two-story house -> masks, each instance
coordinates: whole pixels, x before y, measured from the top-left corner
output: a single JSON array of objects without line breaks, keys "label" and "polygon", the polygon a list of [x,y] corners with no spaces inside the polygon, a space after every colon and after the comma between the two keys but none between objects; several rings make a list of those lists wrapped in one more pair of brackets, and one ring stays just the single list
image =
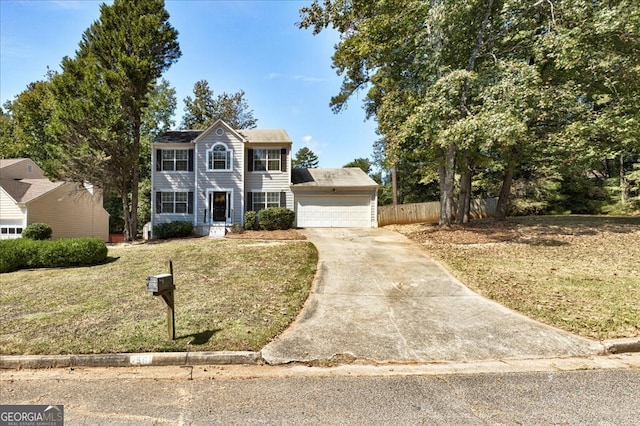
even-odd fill
[{"label": "two-story house", "polygon": [[285,130],[236,130],[220,119],[204,130],[168,131],[157,137],[152,144],[152,200],[151,229],[158,224],[176,221],[191,221],[198,235],[224,236],[226,229],[233,224],[244,225],[244,212],[271,207],[286,207],[296,212],[296,227],[377,227],[377,184],[359,168],[325,169],[291,169],[292,142]]},{"label": "two-story house", "polygon": [[293,194],[290,188],[291,180],[291,141],[285,130],[235,130],[220,119],[204,130],[168,131],[157,137],[152,144],[152,204],[151,227],[161,223],[176,221],[192,221],[198,235],[224,235],[226,226],[244,223],[244,212],[269,207],[281,207],[294,208]]}]

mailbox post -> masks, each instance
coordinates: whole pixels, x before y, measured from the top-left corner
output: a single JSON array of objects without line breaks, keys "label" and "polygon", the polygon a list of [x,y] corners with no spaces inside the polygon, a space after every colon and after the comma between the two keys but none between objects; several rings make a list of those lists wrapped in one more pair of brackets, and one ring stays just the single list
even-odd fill
[{"label": "mailbox post", "polygon": [[161,296],[165,302],[167,306],[168,336],[173,340],[176,340],[175,331],[174,293],[175,287],[173,280],[173,267],[171,259],[169,262],[169,273],[149,276],[147,277],[146,282],[147,291],[152,292],[154,296]]}]

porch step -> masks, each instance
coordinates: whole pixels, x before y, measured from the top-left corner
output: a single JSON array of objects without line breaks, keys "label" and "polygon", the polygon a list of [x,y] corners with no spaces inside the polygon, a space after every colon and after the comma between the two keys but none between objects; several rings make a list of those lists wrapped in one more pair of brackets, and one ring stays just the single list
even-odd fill
[{"label": "porch step", "polygon": [[209,231],[209,237],[212,238],[224,238],[224,237],[226,233],[226,226],[222,225],[211,225]]}]

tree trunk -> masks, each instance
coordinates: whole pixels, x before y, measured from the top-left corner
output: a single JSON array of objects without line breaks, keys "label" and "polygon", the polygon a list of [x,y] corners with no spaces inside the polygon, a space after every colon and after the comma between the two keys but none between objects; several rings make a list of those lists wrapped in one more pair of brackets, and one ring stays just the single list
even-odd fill
[{"label": "tree trunk", "polygon": [[394,206],[398,204],[397,183],[397,163],[394,163],[391,169],[392,187],[392,196],[393,204]]},{"label": "tree trunk", "polygon": [[[130,158],[134,160],[132,164],[130,180],[128,182],[128,188],[124,190],[122,195],[123,201],[123,205],[125,236],[125,241],[132,241],[136,239],[137,233],[137,211],[139,195],[139,185],[140,175],[139,168],[140,146],[140,136],[141,130],[140,113],[134,121],[133,130],[133,138]],[[131,190],[131,198],[129,204],[129,194],[127,189]]]},{"label": "tree trunk", "polygon": [[461,224],[468,223],[470,210],[471,186],[472,176],[468,151],[464,150],[462,154],[462,161],[460,183],[460,189],[456,217],[456,223]]},{"label": "tree trunk", "polygon": [[628,200],[629,196],[629,185],[626,178],[625,174],[624,163],[624,156],[621,152],[620,156],[619,165],[620,188],[621,196],[621,203],[626,204]]},{"label": "tree trunk", "polygon": [[446,150],[445,162],[440,165],[439,174],[440,172],[440,182],[441,192],[439,225],[443,227],[450,227],[453,214],[453,193],[455,177],[455,161],[457,153],[457,144],[450,144]]},{"label": "tree trunk", "polygon": [[498,220],[504,220],[506,216],[508,206],[510,190],[512,183],[513,177],[515,170],[516,162],[515,158],[512,158],[509,163],[506,172],[502,185],[498,201],[496,208],[495,217]]}]

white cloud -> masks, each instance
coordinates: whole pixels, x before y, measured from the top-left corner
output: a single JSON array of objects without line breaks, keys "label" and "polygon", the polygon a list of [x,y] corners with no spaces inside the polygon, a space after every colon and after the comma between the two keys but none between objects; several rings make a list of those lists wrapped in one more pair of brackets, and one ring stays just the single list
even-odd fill
[{"label": "white cloud", "polygon": [[320,141],[314,140],[312,135],[306,135],[301,138],[302,146],[305,146],[313,151],[317,155],[322,153],[324,148],[328,147],[328,144]]}]

